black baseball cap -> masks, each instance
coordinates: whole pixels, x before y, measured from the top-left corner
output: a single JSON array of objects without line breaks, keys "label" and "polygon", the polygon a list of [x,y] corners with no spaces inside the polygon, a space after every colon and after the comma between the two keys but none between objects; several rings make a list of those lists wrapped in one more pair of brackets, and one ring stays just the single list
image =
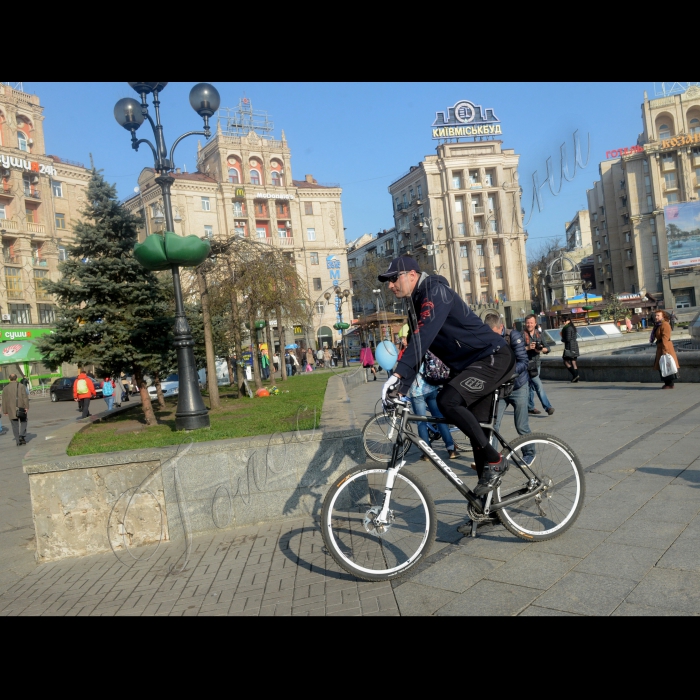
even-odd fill
[{"label": "black baseball cap", "polygon": [[386,272],[378,275],[379,282],[383,282],[390,281],[398,276],[399,273],[413,270],[420,274],[421,270],[416,260],[409,256],[401,256],[392,260]]}]

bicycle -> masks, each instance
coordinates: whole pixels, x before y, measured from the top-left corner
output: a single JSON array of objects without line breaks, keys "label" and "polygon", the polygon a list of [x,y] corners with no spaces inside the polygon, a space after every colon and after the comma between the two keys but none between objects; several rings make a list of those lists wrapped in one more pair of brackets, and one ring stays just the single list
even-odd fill
[{"label": "bicycle", "polygon": [[[335,562],[347,572],[367,581],[385,581],[404,574],[429,553],[435,537],[437,522],[434,503],[424,484],[406,469],[403,457],[410,446],[415,445],[467,501],[472,537],[476,537],[478,524],[491,520],[494,514],[512,534],[529,541],[544,541],[560,535],[570,527],[579,515],[585,495],[585,485],[581,463],[571,448],[556,437],[539,433],[524,435],[509,443],[494,428],[500,394],[508,396],[513,386],[512,380],[500,386],[493,394],[489,422],[480,424],[489,437],[496,436],[510,467],[494,490],[484,497],[477,497],[454,472],[413,430],[411,424],[417,422],[448,423],[447,419],[415,416],[404,401],[396,401],[386,414],[396,435],[387,467],[358,465],[344,473],[329,489],[324,499],[321,516],[321,530],[324,543]],[[530,465],[522,458],[534,449],[535,457]]]}]

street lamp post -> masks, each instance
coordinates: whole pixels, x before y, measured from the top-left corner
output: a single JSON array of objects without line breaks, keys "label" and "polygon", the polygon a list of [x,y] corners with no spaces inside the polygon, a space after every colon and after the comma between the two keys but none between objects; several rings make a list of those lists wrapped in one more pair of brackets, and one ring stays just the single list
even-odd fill
[{"label": "street lamp post", "polygon": [[590,308],[588,304],[588,292],[592,287],[592,283],[588,281],[582,282],[582,286],[584,293],[585,300],[585,304],[584,308],[586,312],[587,325],[590,325],[590,318],[589,314]]},{"label": "street lamp post", "polygon": [[[343,366],[344,368],[348,367],[346,341],[344,330],[349,325],[343,322],[342,307],[343,301],[348,301],[351,293],[349,289],[343,290],[338,286],[335,286],[334,291],[336,297],[337,309],[339,317],[339,322],[334,324],[334,328],[341,331],[341,343],[343,358]],[[329,304],[330,302],[331,296],[330,292],[325,292],[324,297]]]},{"label": "street lamp post", "polygon": [[[114,109],[114,116],[118,123],[131,133],[132,147],[136,151],[142,143],[148,145],[153,153],[156,178],[162,192],[166,230],[174,232],[174,226],[171,197],[171,189],[174,179],[172,175],[175,149],[184,138],[191,135],[202,135],[209,139],[210,133],[209,118],[215,114],[220,104],[220,96],[215,87],[205,83],[196,84],[189,93],[190,106],[204,119],[204,130],[187,132],[176,139],[168,153],[160,119],[160,104],[159,95],[168,83],[162,82],[133,82],[129,85],[140,95],[141,103],[132,98],[124,98],[118,101]],[[179,390],[176,423],[176,430],[191,430],[210,427],[210,418],[200,392],[193,349],[194,341],[185,315],[180,276],[179,265],[172,265],[172,271],[175,301],[174,346],[176,350],[178,362]],[[136,139],[136,130],[148,119],[154,135],[155,145],[146,139]],[[152,93],[155,120],[149,115],[147,97]]]}]

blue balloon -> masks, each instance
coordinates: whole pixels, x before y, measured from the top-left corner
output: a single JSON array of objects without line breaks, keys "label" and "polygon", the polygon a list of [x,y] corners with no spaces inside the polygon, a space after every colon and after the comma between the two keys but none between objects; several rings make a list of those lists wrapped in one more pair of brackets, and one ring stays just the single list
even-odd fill
[{"label": "blue balloon", "polygon": [[391,371],[395,367],[398,357],[398,353],[395,346],[389,340],[385,340],[380,342],[376,349],[375,357],[380,366],[387,371]]}]

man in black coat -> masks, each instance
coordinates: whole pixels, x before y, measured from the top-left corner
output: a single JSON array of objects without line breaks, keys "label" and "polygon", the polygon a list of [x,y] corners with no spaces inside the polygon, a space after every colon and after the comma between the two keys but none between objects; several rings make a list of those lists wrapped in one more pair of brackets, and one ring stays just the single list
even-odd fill
[{"label": "man in black coat", "polygon": [[431,351],[450,368],[454,376],[438,395],[438,406],[442,414],[458,427],[470,440],[473,449],[479,482],[474,492],[482,496],[496,487],[507,468],[506,460],[490,444],[479,423],[488,420],[493,392],[513,374],[515,357],[504,339],[496,335],[453,291],[444,277],[422,273],[416,261],[406,255],[393,260],[386,272],[378,276],[380,282],[388,282],[389,290],[398,298],[408,298],[409,325],[411,330],[406,348],[393,373],[384,385],[382,395],[383,399],[407,394],[427,350]]}]

